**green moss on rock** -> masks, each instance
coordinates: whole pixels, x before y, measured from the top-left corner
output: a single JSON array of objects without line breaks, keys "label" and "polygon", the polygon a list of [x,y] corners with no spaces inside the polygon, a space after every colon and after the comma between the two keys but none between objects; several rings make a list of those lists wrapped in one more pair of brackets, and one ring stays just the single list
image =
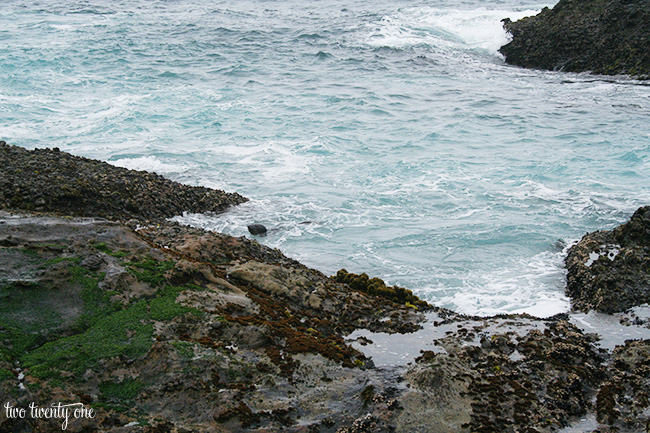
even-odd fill
[{"label": "green moss on rock", "polygon": [[128,378],[118,382],[105,381],[99,384],[100,398],[103,401],[117,403],[128,403],[135,399],[145,385],[140,381],[132,378]]},{"label": "green moss on rock", "polygon": [[127,263],[127,266],[131,273],[139,280],[147,283],[154,287],[162,285],[166,281],[168,272],[173,269],[175,265],[173,261],[158,261],[148,257],[146,257],[139,261],[135,261]]},{"label": "green moss on rock", "polygon": [[7,380],[14,379],[15,379],[15,377],[13,373],[9,370],[5,369],[0,369],[0,382]]},{"label": "green moss on rock", "polygon": [[344,268],[336,273],[335,280],[341,283],[345,283],[353,289],[357,290],[372,296],[376,296],[388,299],[396,303],[403,305],[409,304],[418,307],[429,307],[428,303],[420,299],[409,290],[398,286],[387,286],[384,281],[378,278],[370,278],[365,272],[359,275],[347,272]]},{"label": "green moss on rock", "polygon": [[198,310],[175,303],[177,295],[185,289],[181,287],[166,287],[160,291],[154,299],[138,301],[121,310],[100,318],[85,332],[47,343],[40,347],[27,353],[22,357],[23,365],[31,371],[46,372],[50,369],[58,369],[71,372],[79,379],[87,369],[94,367],[99,360],[118,356],[127,360],[134,360],[144,355],[153,345],[153,322],[170,320],[184,314],[201,314]]}]

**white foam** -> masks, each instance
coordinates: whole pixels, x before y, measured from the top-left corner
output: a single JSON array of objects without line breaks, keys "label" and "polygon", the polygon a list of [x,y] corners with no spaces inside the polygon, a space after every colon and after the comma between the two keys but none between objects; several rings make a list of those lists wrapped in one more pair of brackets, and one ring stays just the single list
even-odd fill
[{"label": "white foam", "polygon": [[516,20],[531,15],[537,14],[539,10],[512,11],[482,8],[471,10],[449,10],[430,7],[406,9],[391,16],[385,16],[377,23],[368,29],[369,33],[365,40],[368,45],[382,47],[402,48],[419,45],[442,46],[461,46],[469,48],[478,48],[496,54],[499,48],[509,42],[510,39],[503,27],[501,20],[507,17]]},{"label": "white foam", "polygon": [[281,247],[289,238],[300,237],[306,234],[317,235],[326,238],[329,233],[327,229],[323,230],[323,225],[313,218],[317,215],[322,214],[322,210],[314,203],[301,203],[285,198],[274,198],[272,199],[253,199],[230,209],[226,212],[218,215],[192,214],[186,213],[182,216],[174,217],[172,220],[182,223],[214,231],[226,233],[235,236],[251,236],[247,229],[248,225],[254,223],[262,223],[271,231],[265,238],[258,239],[271,247]]},{"label": "white foam", "polygon": [[278,181],[294,179],[297,174],[303,176],[310,172],[309,164],[312,157],[304,154],[302,150],[303,146],[312,146],[312,142],[294,141],[281,142],[277,141],[266,141],[258,143],[239,145],[220,145],[211,149],[212,153],[217,155],[222,154],[239,157],[238,164],[251,166],[268,181]]},{"label": "white foam", "polygon": [[50,27],[57,30],[64,31],[70,31],[75,29],[75,27],[71,25],[67,24],[50,24]]},{"label": "white foam", "polygon": [[123,158],[107,162],[113,165],[133,170],[141,170],[158,173],[158,174],[171,173],[176,173],[185,171],[189,168],[187,165],[179,164],[172,164],[161,161],[154,155],[147,155],[149,156],[144,156],[132,158]]},{"label": "white foam", "polygon": [[525,313],[539,317],[547,317],[568,311],[570,303],[564,292],[566,273],[564,266],[565,249],[560,252],[545,251],[528,258],[509,258],[500,268],[484,271],[469,271],[458,287],[440,287],[421,290],[426,295],[429,290],[434,296],[438,293],[451,293],[436,300],[436,304],[447,307],[464,314],[487,316],[498,314],[516,314]]}]

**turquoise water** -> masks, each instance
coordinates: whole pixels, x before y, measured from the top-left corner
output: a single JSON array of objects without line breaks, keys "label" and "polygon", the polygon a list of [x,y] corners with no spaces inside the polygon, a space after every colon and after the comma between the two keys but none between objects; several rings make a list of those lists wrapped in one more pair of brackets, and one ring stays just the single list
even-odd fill
[{"label": "turquoise water", "polygon": [[186,215],[182,221],[236,235],[247,235],[246,224],[257,221],[275,229],[261,241],[329,274],[343,267],[354,272],[365,272],[411,289],[435,304],[474,314],[526,312],[543,316],[565,311],[563,249],[588,231],[615,226],[627,219],[638,206],[650,203],[650,87],[628,79],[525,70],[505,65],[496,49],[508,40],[499,19],[527,16],[553,4],[524,1],[338,1],[300,2],[291,0],[226,2],[209,0],[42,1],[4,0],[0,5],[0,139],[28,148],[55,146],[75,154],[104,160],[123,167],[151,170],[181,182],[240,192],[252,200],[222,216]]}]

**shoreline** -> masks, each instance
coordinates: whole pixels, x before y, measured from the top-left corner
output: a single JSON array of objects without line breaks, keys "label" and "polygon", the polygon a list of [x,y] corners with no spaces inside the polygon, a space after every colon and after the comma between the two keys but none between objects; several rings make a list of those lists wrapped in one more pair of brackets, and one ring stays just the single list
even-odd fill
[{"label": "shoreline", "polygon": [[650,51],[647,43],[650,15],[646,2],[635,0],[628,1],[616,0],[593,0],[589,2],[574,2],[570,0],[561,0],[551,8],[544,7],[539,14],[514,21],[507,18],[502,20],[505,29],[512,37],[512,41],[498,49],[508,64],[528,68],[574,72],[586,72],[608,76],[625,75],[643,82],[650,79]]},{"label": "shoreline", "polygon": [[[419,303],[403,290],[364,275],[346,274],[334,279],[243,236],[238,238],[147,217],[154,212],[125,213],[105,205],[107,195],[89,188],[78,216],[66,214],[70,208],[46,201],[43,211],[9,209],[5,203],[31,203],[4,195],[0,215],[0,297],[0,392],[17,407],[61,401],[83,404],[96,410],[96,418],[71,419],[67,431],[101,428],[110,432],[255,431],[388,432],[522,431],[558,431],[592,415],[605,431],[636,432],[650,423],[645,397],[650,386],[650,374],[644,366],[650,353],[650,312],[646,307],[626,312],[561,314],[542,319],[526,315],[467,316]],[[0,415],[0,431],[23,432],[33,428],[58,429],[57,420],[8,418]],[[605,271],[620,262],[602,254],[587,266],[592,241],[587,237],[579,260],[584,272]],[[639,220],[618,230],[635,249]],[[121,218],[122,222],[88,217],[94,208]],[[644,339],[633,341],[615,333],[622,327]],[[68,158],[55,151],[32,151],[32,155]],[[609,329],[601,343],[589,330]],[[30,198],[43,183],[35,178],[28,193]],[[622,241],[620,256],[633,258]]]}]

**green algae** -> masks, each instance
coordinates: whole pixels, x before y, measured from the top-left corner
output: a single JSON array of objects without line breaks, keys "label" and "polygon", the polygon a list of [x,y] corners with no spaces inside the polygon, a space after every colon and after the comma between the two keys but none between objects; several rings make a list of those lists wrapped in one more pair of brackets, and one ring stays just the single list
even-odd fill
[{"label": "green algae", "polygon": [[104,381],[99,384],[100,395],[99,398],[103,401],[117,403],[128,403],[134,400],[140,392],[144,386],[144,383],[138,380],[130,378],[128,378],[118,382]]},{"label": "green algae", "polygon": [[102,252],[113,257],[119,258],[123,258],[127,256],[128,252],[122,250],[120,251],[115,251],[110,248],[105,242],[101,242],[99,243],[93,244],[93,247]]},{"label": "green algae", "polygon": [[76,284],[82,287],[80,294],[84,308],[84,312],[78,319],[74,326],[78,332],[85,330],[92,326],[100,317],[104,317],[120,308],[119,303],[110,303],[110,298],[113,292],[100,290],[99,284],[105,277],[105,273],[94,273],[80,266],[71,267],[71,281]]},{"label": "green algae", "polygon": [[84,332],[47,343],[22,357],[23,365],[33,373],[48,372],[50,368],[72,372],[78,380],[87,369],[95,367],[99,360],[118,356],[125,360],[135,360],[144,355],[153,345],[153,322],[158,321],[166,321],[185,314],[201,315],[200,311],[193,308],[183,306],[175,302],[177,295],[186,288],[168,286],[158,291],[156,298],[135,302],[121,310],[97,319],[95,323]]},{"label": "green algae", "polygon": [[174,261],[158,261],[148,257],[146,257],[139,261],[133,261],[125,264],[132,274],[139,280],[147,283],[154,287],[164,284],[167,279],[167,273],[175,267]]},{"label": "green algae", "polygon": [[366,407],[370,404],[375,396],[375,389],[373,385],[368,385],[361,391],[360,395],[361,399],[363,402],[363,406]]},{"label": "green algae", "polygon": [[351,287],[352,289],[357,290],[372,296],[376,296],[388,299],[398,304],[405,305],[412,307],[427,307],[430,305],[425,301],[421,300],[409,290],[398,286],[387,286],[384,281],[378,278],[370,278],[365,272],[359,275],[347,272],[345,269],[340,269],[334,277],[337,282],[344,283]]},{"label": "green algae", "polygon": [[50,339],[55,338],[65,330],[66,320],[61,313],[61,305],[52,301],[52,296],[60,295],[57,291],[38,284],[13,283],[0,289],[0,361],[9,361],[25,351],[43,344]]},{"label": "green algae", "polygon": [[[149,350],[153,343],[153,323],[157,321],[167,321],[186,314],[201,315],[201,311],[175,303],[177,297],[183,290],[198,290],[203,288],[191,285],[177,287],[166,285],[169,271],[175,267],[174,261],[158,261],[148,257],[140,258],[125,264],[130,273],[140,281],[159,289],[148,298],[126,305],[110,300],[117,292],[99,287],[106,275],[101,272],[93,272],[79,264],[83,261],[78,257],[62,257],[48,258],[32,248],[19,250],[29,260],[39,260],[42,270],[63,263],[67,277],[60,283],[61,287],[51,287],[36,283],[23,282],[10,284],[0,288],[0,361],[7,362],[19,359],[32,376],[42,379],[58,378],[63,371],[71,372],[78,381],[88,369],[96,366],[99,360],[118,356],[126,360],[139,358]],[[116,258],[123,258],[127,253],[113,251],[104,243],[97,243],[93,247]]]},{"label": "green algae", "polygon": [[15,379],[15,377],[13,373],[9,370],[5,369],[0,369],[0,382],[11,379]]},{"label": "green algae", "polygon": [[172,341],[171,344],[183,359],[192,359],[194,356],[194,349],[193,344],[183,341]]}]

